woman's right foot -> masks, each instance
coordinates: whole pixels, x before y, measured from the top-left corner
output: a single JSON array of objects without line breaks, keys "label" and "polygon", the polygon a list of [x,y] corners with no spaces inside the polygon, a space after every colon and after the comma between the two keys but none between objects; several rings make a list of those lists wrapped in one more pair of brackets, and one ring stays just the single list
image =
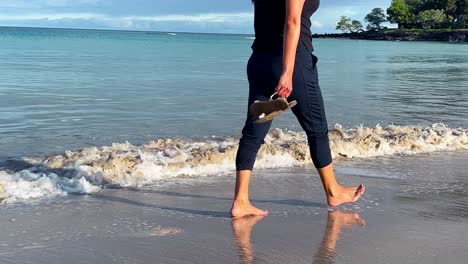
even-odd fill
[{"label": "woman's right foot", "polygon": [[233,218],[237,218],[247,216],[264,216],[268,215],[268,211],[265,211],[257,208],[253,206],[250,202],[234,201],[231,209],[230,213]]},{"label": "woman's right foot", "polygon": [[361,185],[357,187],[352,188],[340,186],[333,188],[333,190],[327,190],[327,199],[328,205],[333,207],[338,206],[342,204],[355,202],[364,194],[365,190],[365,186]]}]

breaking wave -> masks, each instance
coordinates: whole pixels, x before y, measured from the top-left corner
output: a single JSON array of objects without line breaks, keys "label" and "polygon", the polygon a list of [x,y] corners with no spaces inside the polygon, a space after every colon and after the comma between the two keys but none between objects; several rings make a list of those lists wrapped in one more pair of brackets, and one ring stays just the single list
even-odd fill
[{"label": "breaking wave", "polygon": [[[23,168],[0,168],[0,201],[5,204],[74,193],[86,194],[98,191],[104,187],[141,187],[148,184],[161,184],[167,182],[173,182],[182,177],[200,177],[234,172],[234,162],[237,149],[238,138],[226,137],[196,141],[184,139],[163,139],[136,146],[129,143],[120,144],[116,143],[111,146],[93,147],[75,151],[67,151],[63,154],[38,158],[23,158]],[[395,126],[357,127],[353,129],[344,129],[338,124],[330,133],[330,141],[333,157],[337,159],[364,158],[393,155],[410,155],[429,152],[468,149],[468,129],[452,129],[442,124],[435,124],[429,127],[413,126]],[[299,166],[311,163],[305,134],[296,132],[273,129],[265,139],[266,144],[260,149],[255,168],[266,168]]]}]

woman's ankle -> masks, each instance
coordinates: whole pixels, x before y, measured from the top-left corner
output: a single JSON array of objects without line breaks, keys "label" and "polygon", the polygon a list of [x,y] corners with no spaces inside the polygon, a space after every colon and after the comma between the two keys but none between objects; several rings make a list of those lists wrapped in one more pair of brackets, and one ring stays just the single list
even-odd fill
[{"label": "woman's ankle", "polygon": [[250,204],[250,201],[248,197],[235,197],[234,201],[232,201],[236,204]]},{"label": "woman's ankle", "polygon": [[334,184],[327,184],[327,186],[325,186],[325,191],[327,195],[333,197],[339,194],[340,191],[342,187],[341,185],[337,183],[332,183]]}]

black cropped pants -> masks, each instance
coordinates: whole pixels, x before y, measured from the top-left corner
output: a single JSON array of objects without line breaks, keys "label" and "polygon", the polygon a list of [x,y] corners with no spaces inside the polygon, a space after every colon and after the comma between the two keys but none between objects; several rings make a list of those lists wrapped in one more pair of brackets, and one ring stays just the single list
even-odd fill
[{"label": "black cropped pants", "polygon": [[[328,128],[323,100],[318,80],[317,63],[317,58],[308,51],[304,45],[299,44],[296,56],[293,78],[293,90],[287,101],[297,100],[298,104],[291,109],[306,133],[310,150],[311,157],[316,168],[322,168],[327,166],[332,163],[328,134]],[[268,100],[274,92],[282,73],[282,63],[283,57],[282,50],[265,52],[254,51],[249,59],[247,67],[247,72],[249,84],[249,93],[248,106],[257,100]],[[252,170],[254,166],[255,160],[259,149],[264,142],[264,139],[269,130],[271,125],[271,121],[261,124],[254,124],[255,117],[247,111],[247,119],[243,128],[236,159],[236,168],[238,171],[243,170]]]}]

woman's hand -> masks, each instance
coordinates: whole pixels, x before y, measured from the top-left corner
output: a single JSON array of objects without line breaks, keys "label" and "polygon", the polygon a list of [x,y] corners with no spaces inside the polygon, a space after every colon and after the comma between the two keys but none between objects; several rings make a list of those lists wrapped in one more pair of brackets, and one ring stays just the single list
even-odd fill
[{"label": "woman's hand", "polygon": [[283,73],[276,88],[276,92],[279,94],[277,95],[284,98],[288,98],[292,92],[293,88],[292,83],[292,78],[291,74]]}]

